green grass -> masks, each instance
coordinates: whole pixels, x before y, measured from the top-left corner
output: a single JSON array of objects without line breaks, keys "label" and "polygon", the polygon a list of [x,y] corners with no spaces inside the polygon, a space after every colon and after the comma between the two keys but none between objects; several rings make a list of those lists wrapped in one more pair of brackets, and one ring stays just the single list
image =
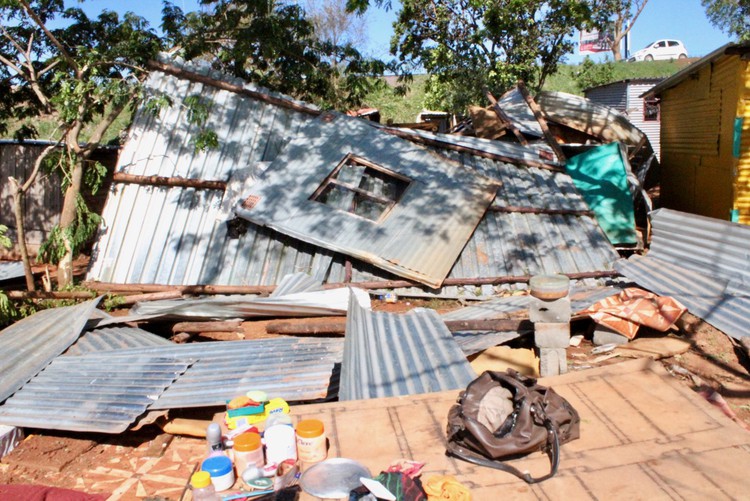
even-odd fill
[{"label": "green grass", "polygon": [[[38,132],[38,136],[32,139],[43,140],[56,141],[60,139],[61,133],[58,123],[51,119],[43,117],[39,119],[10,122],[8,125],[8,132],[4,134],[0,135],[1,139],[14,139],[14,133],[23,125],[29,125],[34,124]],[[125,109],[110,127],[103,137],[101,144],[118,144],[120,141],[120,136],[130,125],[132,118],[132,111]],[[97,123],[93,123],[81,131],[81,140],[84,142],[88,141]]]},{"label": "green grass", "polygon": [[[612,63],[613,67],[613,72],[611,81],[616,81],[639,78],[661,78],[670,76],[678,71],[685,66],[688,62],[676,61],[655,61],[647,62],[624,62]],[[583,89],[579,87],[575,80],[575,74],[579,69],[579,65],[561,65],[557,73],[548,77],[544,86],[544,91],[554,91],[567,92],[572,94],[583,95]]]},{"label": "green grass", "polygon": [[418,114],[423,110],[423,106],[425,91],[425,86],[427,79],[427,75],[415,75],[412,82],[408,85],[409,91],[403,96],[397,95],[394,91],[394,87],[390,85],[369,95],[365,100],[362,107],[372,107],[380,110],[381,118],[381,122],[384,123],[391,119],[394,123],[414,123]]}]

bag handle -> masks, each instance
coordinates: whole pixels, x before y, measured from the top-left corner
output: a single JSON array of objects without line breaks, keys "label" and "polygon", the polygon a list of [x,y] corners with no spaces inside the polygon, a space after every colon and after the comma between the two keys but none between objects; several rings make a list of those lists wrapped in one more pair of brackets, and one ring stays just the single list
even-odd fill
[{"label": "bag handle", "polygon": [[489,467],[510,473],[530,484],[538,483],[552,477],[556,474],[559,464],[559,441],[557,431],[553,424],[549,420],[545,420],[545,425],[548,431],[548,441],[545,449],[550,461],[550,472],[544,476],[535,478],[528,473],[524,473],[516,468],[505,463],[499,460],[490,460],[451,441],[448,442],[447,447],[449,453],[458,457],[466,461],[477,465]]}]

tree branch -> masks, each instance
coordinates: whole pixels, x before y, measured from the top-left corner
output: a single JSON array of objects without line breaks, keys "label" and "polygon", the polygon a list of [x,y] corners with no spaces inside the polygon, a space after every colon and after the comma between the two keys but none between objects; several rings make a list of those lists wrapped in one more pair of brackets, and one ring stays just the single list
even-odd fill
[{"label": "tree branch", "polygon": [[76,62],[67,51],[63,44],[55,37],[39,17],[31,8],[29,4],[26,0],[18,0],[23,7],[27,14],[37,25],[60,51],[62,56],[71,67],[79,74],[78,66]]}]

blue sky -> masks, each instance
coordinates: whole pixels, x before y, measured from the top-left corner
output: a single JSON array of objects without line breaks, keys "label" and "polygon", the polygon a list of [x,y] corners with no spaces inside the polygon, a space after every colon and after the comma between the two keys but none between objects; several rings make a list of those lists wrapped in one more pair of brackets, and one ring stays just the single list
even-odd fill
[{"label": "blue sky", "polygon": [[[687,48],[690,57],[706,55],[731,39],[708,22],[700,0],[649,0],[644,10],[631,31],[631,52],[644,47],[649,43],[660,38],[675,38],[683,41]],[[366,14],[369,28],[368,33],[368,46],[365,51],[371,55],[383,58],[389,58],[388,50],[392,31],[392,23],[399,5],[397,0],[393,0],[394,9],[387,12],[382,9],[373,9]],[[149,20],[157,28],[160,23],[161,2],[152,0],[141,2],[126,2],[114,0],[87,0],[79,5],[91,15],[105,9],[121,12],[131,10]],[[197,4],[196,0],[174,0],[175,4],[186,10],[194,10]],[[566,63],[578,63],[585,57],[576,53],[567,56]],[[603,61],[607,55],[603,53],[590,56],[596,61]],[[68,1],[71,5],[78,2]]]}]

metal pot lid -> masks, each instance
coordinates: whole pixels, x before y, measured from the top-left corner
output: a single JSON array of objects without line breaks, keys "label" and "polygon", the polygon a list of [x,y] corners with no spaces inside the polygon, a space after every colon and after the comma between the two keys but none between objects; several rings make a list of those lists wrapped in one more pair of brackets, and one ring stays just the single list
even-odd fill
[{"label": "metal pot lid", "polygon": [[331,458],[314,465],[305,471],[300,478],[300,486],[308,494],[321,498],[348,498],[351,490],[361,486],[360,477],[372,478],[369,470],[359,462],[344,458]]}]

